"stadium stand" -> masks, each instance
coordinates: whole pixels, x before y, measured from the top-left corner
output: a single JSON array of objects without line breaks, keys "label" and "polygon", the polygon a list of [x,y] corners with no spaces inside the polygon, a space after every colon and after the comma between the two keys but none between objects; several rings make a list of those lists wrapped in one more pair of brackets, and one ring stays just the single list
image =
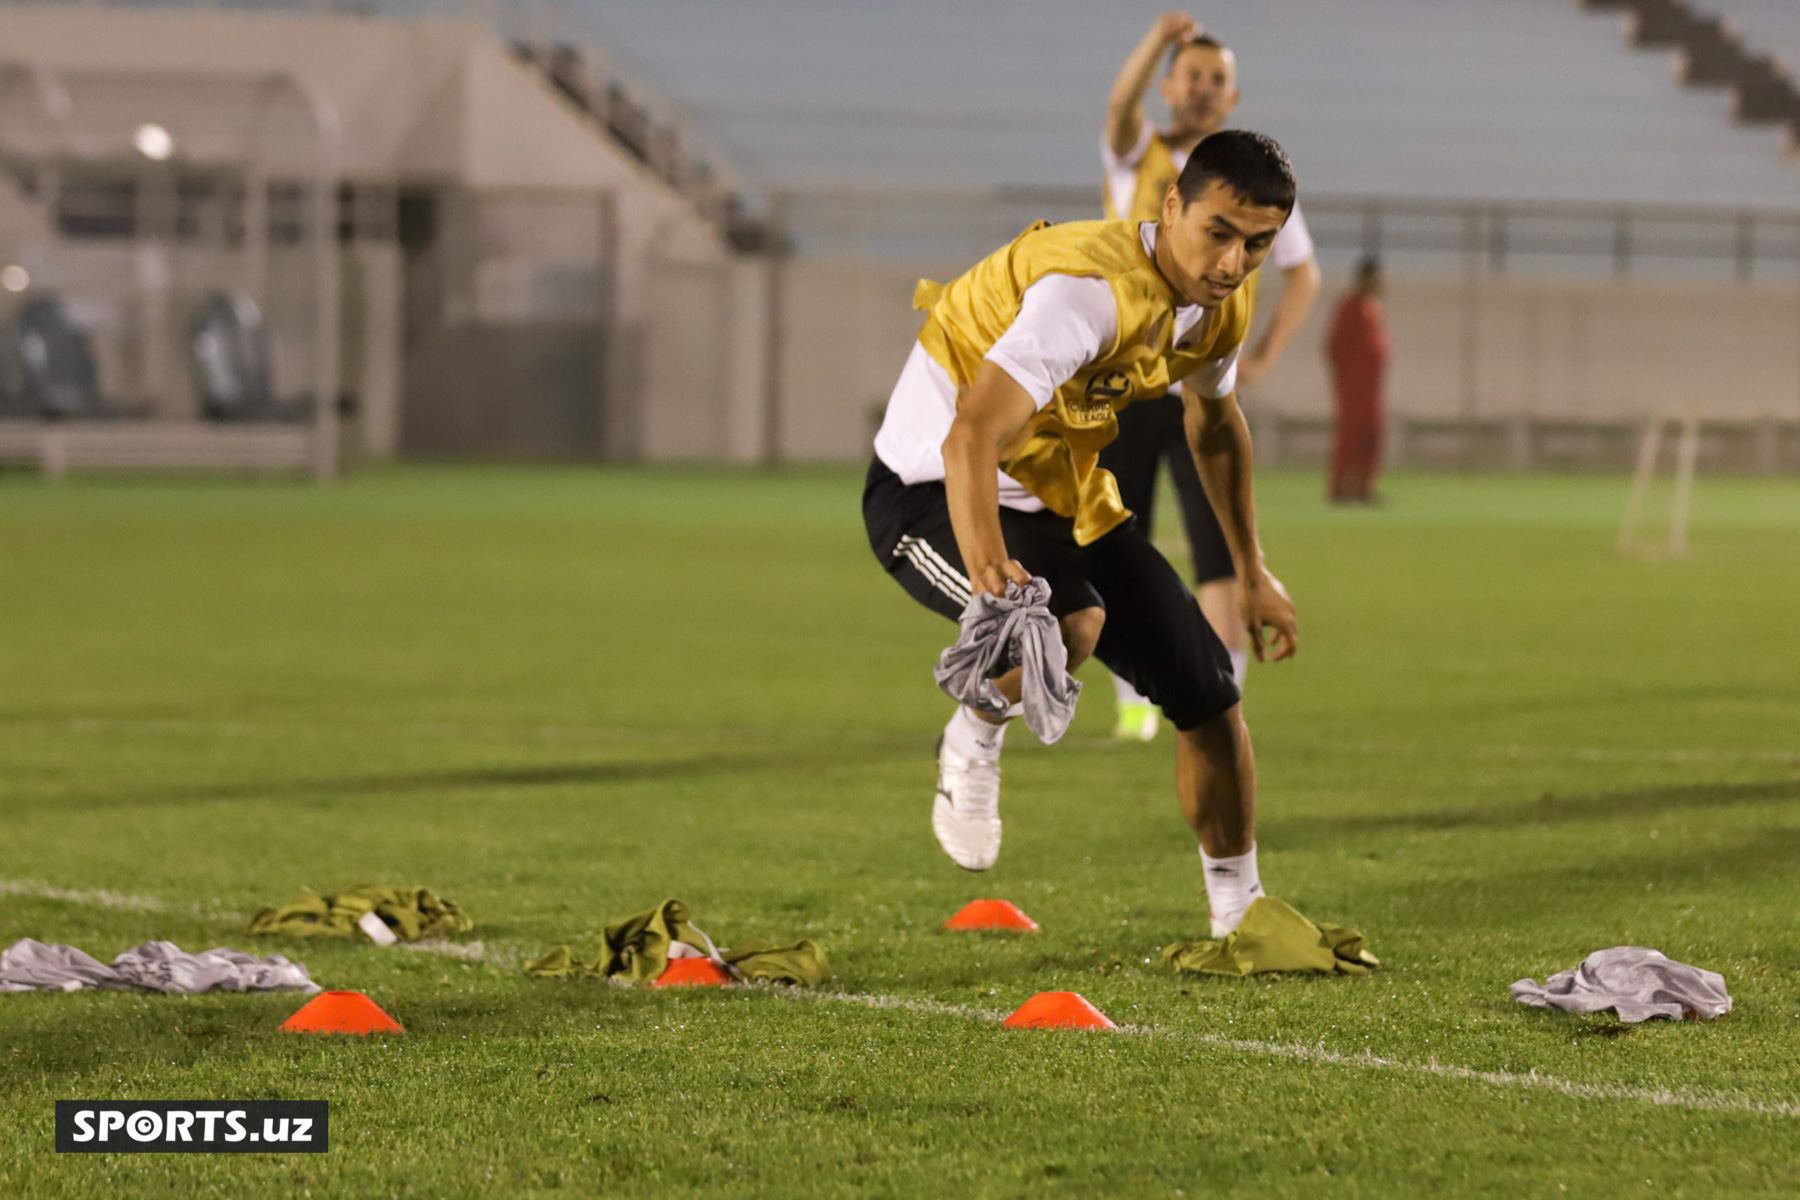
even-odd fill
[{"label": "stadium stand", "polygon": [[[1208,26],[1239,49],[1246,96],[1235,123],[1274,132],[1296,159],[1331,296],[1364,249],[1388,254],[1395,361],[1392,392],[1396,457],[1445,465],[1629,467],[1640,421],[1671,406],[1704,405],[1703,466],[1759,470],[1800,463],[1800,332],[1795,205],[1800,169],[1783,159],[1779,129],[1736,125],[1729,92],[1679,87],[1684,55],[1675,46],[1631,51],[1625,12],[1587,12],[1573,0],[1371,0],[1266,4],[1221,0],[1200,7]],[[696,268],[660,278],[649,410],[656,455],[835,459],[860,455],[918,320],[907,304],[914,277],[944,278],[1036,217],[1064,220],[1094,215],[1098,113],[1112,69],[1161,5],[1102,6],[1044,0],[1021,29],[1015,10],[924,0],[902,12],[849,11],[813,0],[771,0],[761,5],[696,7],[620,1],[599,15],[604,30],[647,68],[688,80],[692,98],[757,176],[797,185],[779,194],[797,252],[768,287],[771,331],[760,355],[686,334],[679,317],[744,293],[720,268]],[[1325,305],[1249,403],[1262,452],[1280,460],[1317,461],[1328,424],[1328,384],[1317,347]],[[783,30],[828,27],[831,57],[789,43]],[[768,379],[760,394],[731,396],[752,370]],[[1698,359],[1676,347],[1709,345]]]},{"label": "stadium stand", "polygon": [[1690,0],[1695,11],[1726,18],[1750,53],[1773,53],[1790,74],[1800,70],[1800,7],[1789,0]]},{"label": "stadium stand", "polygon": [[1785,132],[1788,150],[1800,150],[1800,91],[1780,58],[1750,43],[1734,18],[1683,0],[1581,0],[1587,9],[1625,13],[1632,46],[1678,52],[1680,80],[1691,87],[1723,89],[1732,97],[1733,116],[1741,123],[1776,126]]},{"label": "stadium stand", "polygon": [[659,121],[622,81],[610,80],[582,47],[563,42],[546,44],[518,41],[512,47],[520,60],[543,74],[555,90],[631,156],[688,199],[696,208],[740,238],[755,238],[754,222],[742,213],[740,198],[709,161],[686,154],[681,127]]},{"label": "stadium stand", "polygon": [[[1790,206],[1800,174],[1780,157],[1782,138],[1775,130],[1733,127],[1728,94],[1675,88],[1677,53],[1626,53],[1623,13],[1586,13],[1571,0],[1284,0],[1218,0],[1197,7],[1210,27],[1240,51],[1246,97],[1236,122],[1274,134],[1292,152],[1307,190],[1370,195]],[[773,0],[757,5],[674,5],[622,0],[596,12],[598,28],[648,71],[684,81],[689,102],[732,147],[735,162],[762,182],[944,188],[1086,182],[1093,177],[1099,111],[1113,69],[1163,3],[1096,5],[1080,0],[1041,0],[1023,26],[1016,8],[935,0],[852,13],[826,0]],[[822,56],[788,30],[828,30],[834,53]]]},{"label": "stadium stand", "polygon": [[[154,452],[222,462],[232,436],[259,462],[303,462],[336,435],[269,428],[311,394],[350,400],[347,442],[363,453],[577,458],[848,459],[866,455],[872,422],[918,323],[909,303],[916,277],[945,278],[1034,219],[1096,216],[1099,107],[1119,56],[1162,4],[1041,0],[1029,9],[928,0],[880,9],[791,0],[749,6],[616,1],[594,12],[604,44],[522,0],[486,5],[483,20],[433,19],[460,6],[406,3],[381,16],[214,7],[0,3],[0,136],[12,174],[0,177],[0,272],[29,268],[31,292],[0,294],[0,408],[17,413],[26,393],[5,346],[32,291],[60,292],[92,346],[99,395],[197,428],[164,428]],[[1729,92],[1675,86],[1698,62],[1674,41],[1631,52],[1628,13],[1587,11],[1575,0],[1216,0],[1206,19],[1242,53],[1246,99],[1236,123],[1274,132],[1294,155],[1331,293],[1360,253],[1379,249],[1390,265],[1397,455],[1419,461],[1525,466],[1617,463],[1646,415],[1700,397],[1708,409],[1703,463],[1767,469],[1800,456],[1798,174],[1775,128],[1736,126]],[[343,133],[333,183],[309,194],[338,196],[340,272],[272,270],[272,284],[319,279],[313,318],[243,275],[236,250],[258,195],[271,259],[328,243],[289,170],[253,190],[228,79],[280,78],[334,105]],[[1253,408],[1269,458],[1314,456],[1328,391],[1318,356],[1298,349],[1260,388]],[[35,77],[67,82],[83,129],[46,199],[28,128]],[[57,436],[60,463],[120,462],[126,421]],[[153,109],[179,147],[166,167],[133,152],[131,129]],[[765,193],[768,219],[749,219],[709,124]],[[261,322],[197,324],[206,304],[240,292]],[[619,64],[613,45],[687,92],[679,106]],[[320,388],[291,369],[337,323],[344,353],[314,354]],[[154,355],[130,339],[146,328],[172,335]],[[0,458],[15,456],[30,432],[6,429]],[[324,423],[340,404],[310,405]]]}]

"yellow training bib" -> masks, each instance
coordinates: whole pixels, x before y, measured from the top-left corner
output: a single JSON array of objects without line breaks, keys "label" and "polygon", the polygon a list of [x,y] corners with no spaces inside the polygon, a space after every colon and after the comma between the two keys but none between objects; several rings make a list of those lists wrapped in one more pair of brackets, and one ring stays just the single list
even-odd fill
[{"label": "yellow training bib", "polygon": [[1172,384],[1205,362],[1223,358],[1244,341],[1252,320],[1257,276],[1253,275],[1177,345],[1172,341],[1178,301],[1143,247],[1136,221],[1108,220],[1051,225],[1042,221],[947,285],[920,281],[913,303],[928,314],[918,340],[948,373],[961,394],[969,387],[985,354],[1018,317],[1026,289],[1048,273],[1107,279],[1119,309],[1116,341],[1056,391],[1051,403],[1028,422],[1022,447],[1000,466],[1059,515],[1074,518],[1077,544],[1087,545],[1129,518],[1111,473],[1097,467],[1098,452],[1118,435],[1116,412],[1136,399],[1165,395]]},{"label": "yellow training bib", "polygon": [[1109,218],[1123,218],[1134,222],[1157,221],[1161,216],[1164,198],[1169,187],[1176,182],[1179,172],[1166,143],[1159,132],[1152,132],[1146,151],[1135,167],[1136,183],[1129,213],[1116,213],[1111,188],[1103,186],[1104,211]]}]

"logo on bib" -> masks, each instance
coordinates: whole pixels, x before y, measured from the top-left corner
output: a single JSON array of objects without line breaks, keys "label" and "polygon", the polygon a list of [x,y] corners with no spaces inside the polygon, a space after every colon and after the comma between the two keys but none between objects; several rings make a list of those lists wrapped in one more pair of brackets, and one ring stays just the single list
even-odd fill
[{"label": "logo on bib", "polygon": [[1114,413],[1122,401],[1128,401],[1131,395],[1131,380],[1125,372],[1117,370],[1096,372],[1087,384],[1079,406],[1070,406],[1073,410],[1070,415],[1081,421],[1103,421]]}]

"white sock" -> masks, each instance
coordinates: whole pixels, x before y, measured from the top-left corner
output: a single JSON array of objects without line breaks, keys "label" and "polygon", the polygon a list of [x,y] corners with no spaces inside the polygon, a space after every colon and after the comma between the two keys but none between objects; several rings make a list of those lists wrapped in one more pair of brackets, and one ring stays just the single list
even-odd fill
[{"label": "white sock", "polygon": [[1148,698],[1139,693],[1131,684],[1122,677],[1115,674],[1112,677],[1117,697],[1118,704],[1122,706],[1130,704],[1149,704]]},{"label": "white sock", "polygon": [[1255,848],[1253,844],[1248,852],[1237,856],[1213,858],[1201,850],[1206,889],[1210,906],[1213,937],[1221,937],[1235,929],[1250,904],[1264,894],[1259,876]]},{"label": "white sock", "polygon": [[959,705],[944,730],[944,743],[957,753],[967,758],[990,760],[999,757],[1006,729],[1006,724],[993,724],[983,719],[965,705]]},{"label": "white sock", "polygon": [[1232,666],[1234,679],[1241,695],[1246,684],[1249,653],[1246,648],[1228,651]]}]

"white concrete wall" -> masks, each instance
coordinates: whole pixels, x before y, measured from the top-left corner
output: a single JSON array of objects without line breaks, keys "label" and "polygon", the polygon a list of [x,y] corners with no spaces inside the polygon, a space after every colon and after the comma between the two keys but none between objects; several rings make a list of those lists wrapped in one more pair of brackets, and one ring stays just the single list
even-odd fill
[{"label": "white concrete wall", "polygon": [[765,455],[764,419],[766,383],[768,265],[764,260],[737,260],[723,263],[658,262],[653,269],[644,404],[639,420],[644,458],[756,461]]},{"label": "white concrete wall", "polygon": [[[1533,416],[1578,419],[1614,419],[1694,405],[1716,418],[1800,417],[1800,286],[1707,281],[1591,280],[1499,276],[1483,278],[1471,292],[1460,278],[1391,278],[1385,300],[1394,344],[1389,396],[1394,412],[1418,416],[1457,417],[1469,406],[1477,417]],[[1329,383],[1321,346],[1333,312],[1350,281],[1328,277],[1319,303],[1276,370],[1244,400],[1290,414],[1329,414]],[[1474,357],[1473,389],[1464,382],[1468,354]],[[1465,344],[1466,315],[1473,317],[1474,345]]]},{"label": "white concrete wall", "polygon": [[921,272],[917,266],[865,262],[803,259],[786,265],[781,366],[781,457],[794,460],[824,460],[866,457],[882,409],[916,336],[923,316],[910,308],[914,286],[921,274],[941,280],[953,279],[957,269]]},{"label": "white concrete wall", "polygon": [[730,383],[730,356],[727,349],[733,299],[725,268],[716,264],[660,263],[652,277],[646,366],[645,399],[639,422],[640,451],[649,460],[729,458],[727,394]]},{"label": "white concrete wall", "polygon": [[[1386,302],[1394,342],[1389,402],[1396,414],[1457,419],[1472,398],[1474,416],[1614,420],[1697,404],[1706,415],[1719,419],[1800,418],[1800,287],[1716,282],[1580,280],[1500,276],[1479,279],[1471,290],[1461,278],[1391,278]],[[802,259],[784,265],[779,424],[781,457],[794,460],[853,460],[866,456],[877,419],[920,323],[909,302],[918,277],[945,279],[957,270],[871,261]],[[672,274],[652,314],[651,387],[646,394],[646,457],[732,457],[719,430],[728,408],[720,398],[748,377],[727,367],[723,350],[695,331],[703,313],[723,313],[726,276],[717,270]],[[1328,277],[1321,300],[1273,374],[1241,397],[1248,411],[1323,417],[1332,408],[1322,339],[1347,281]],[[739,297],[731,317],[741,327],[751,295]],[[741,421],[761,410],[739,402],[729,410]],[[1473,352],[1473,390],[1465,384],[1466,354]],[[1278,293],[1270,287],[1262,305],[1265,321]],[[1467,328],[1476,330],[1472,349],[1464,343]]]}]

